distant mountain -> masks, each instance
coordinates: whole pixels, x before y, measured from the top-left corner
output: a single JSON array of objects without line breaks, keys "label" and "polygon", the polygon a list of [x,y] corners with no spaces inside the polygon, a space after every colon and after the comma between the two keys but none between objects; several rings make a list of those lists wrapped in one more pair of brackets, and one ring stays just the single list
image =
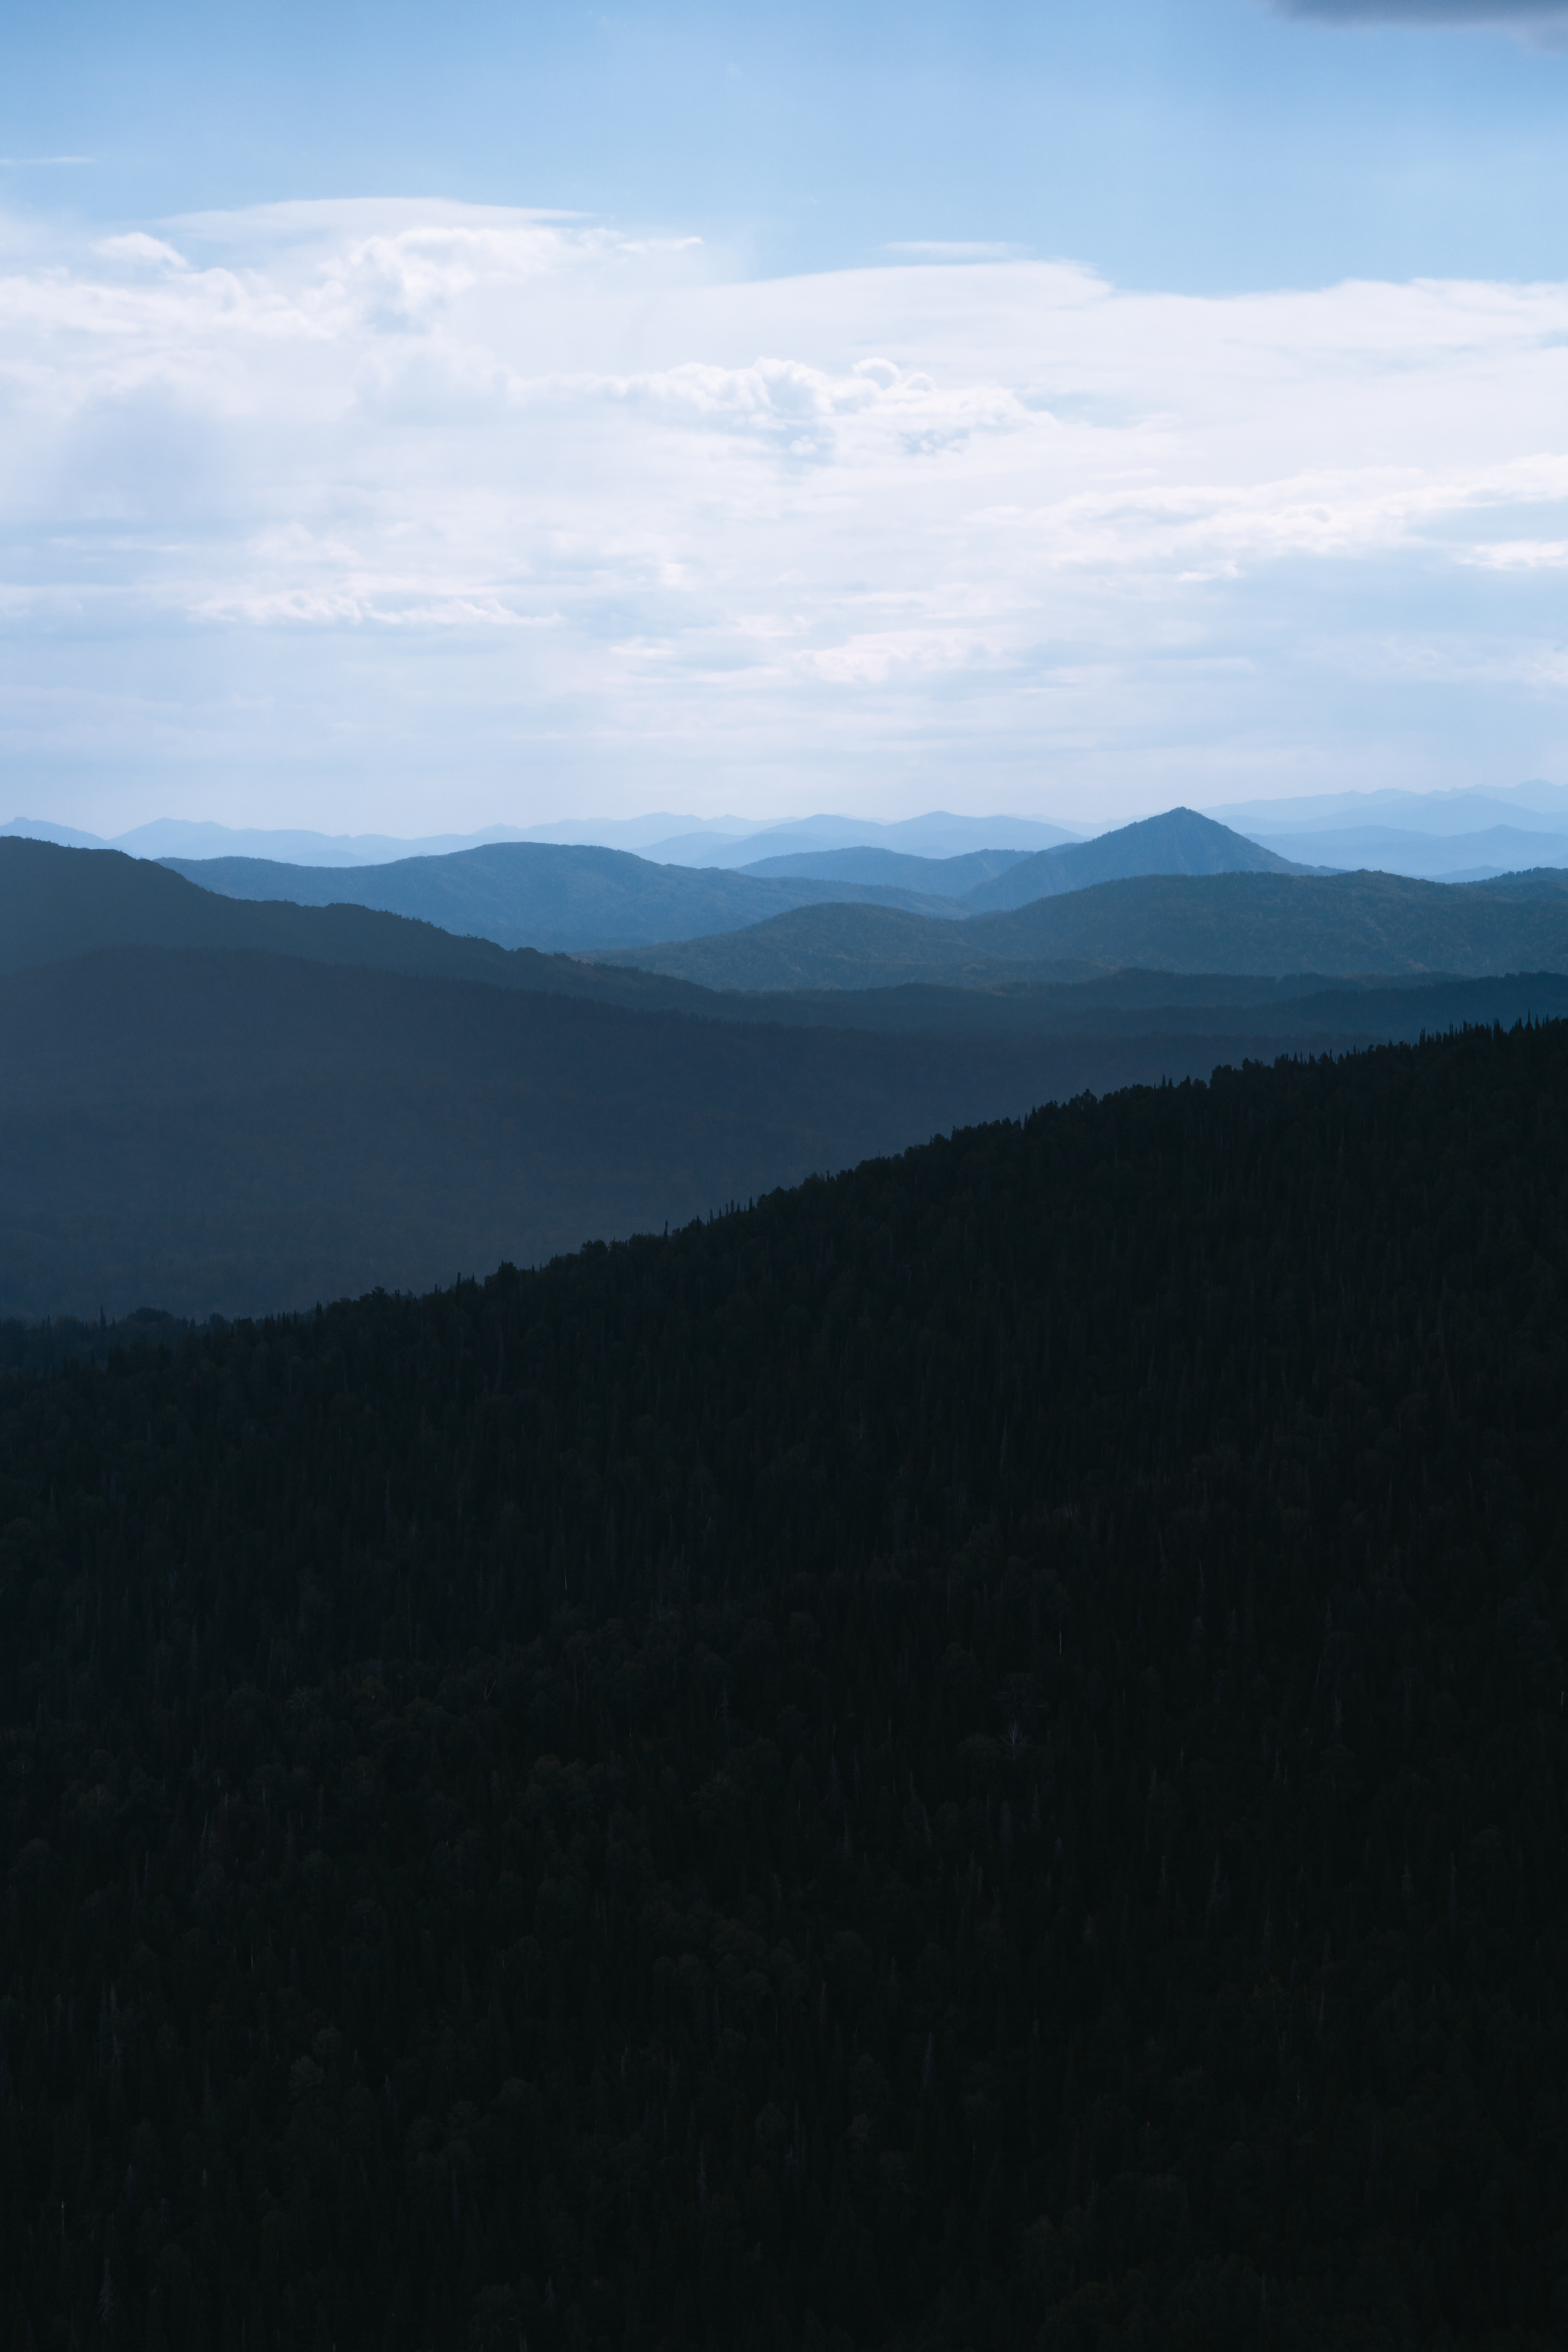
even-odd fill
[{"label": "distant mountain", "polygon": [[741,870],[761,877],[800,877],[897,886],[919,892],[959,899],[980,885],[997,877],[1030,854],[1016,849],[985,849],[947,858],[921,857],[870,845],[837,850],[802,851],[765,858]]},{"label": "distant mountain", "polygon": [[249,857],[313,866],[381,865],[419,856],[439,856],[509,841],[607,847],[652,856],[657,862],[731,869],[770,854],[876,845],[910,855],[943,858],[989,845],[1028,851],[1079,836],[1073,829],[1024,817],[968,818],[935,812],[889,824],[828,814],[775,824],[734,816],[702,818],[662,811],[631,818],[573,817],[524,827],[494,824],[470,832],[406,838],[378,834],[331,835],[305,829],[238,828],[210,821],[160,817],[110,838],[44,819],[19,816],[0,825],[0,835],[49,840],[64,845],[118,848],[132,856],[174,860]]},{"label": "distant mountain", "polygon": [[19,816],[0,825],[0,839],[10,837],[40,840],[62,846],[100,849],[111,845],[100,836],[47,820]]},{"label": "distant mountain", "polygon": [[1543,817],[1559,827],[1568,824],[1568,787],[1537,779],[1516,785],[1421,793],[1394,788],[1328,793],[1240,803],[1211,808],[1206,814],[1249,835],[1274,840],[1286,834],[1376,827],[1440,834],[1462,834],[1531,816]]},{"label": "distant mountain", "polygon": [[1498,824],[1483,831],[1462,834],[1425,833],[1370,825],[1260,836],[1265,845],[1310,865],[1350,870],[1374,870],[1437,881],[1489,878],[1526,868],[1568,865],[1568,831],[1529,830]]},{"label": "distant mountain", "polygon": [[645,855],[672,864],[747,866],[763,859],[804,852],[811,855],[855,847],[878,847],[910,856],[945,859],[989,849],[1008,848],[1029,853],[1079,837],[1073,829],[1036,819],[1008,816],[969,817],[939,811],[889,824],[824,814],[745,832],[726,847],[710,834],[677,835],[648,844]]},{"label": "distant mountain", "polygon": [[[123,1314],[150,1303],[185,1315],[259,1313],[381,1286],[415,1291],[506,1259],[531,1264],[595,1239],[659,1228],[961,1126],[1083,1091],[1194,1074],[1281,1050],[1278,1026],[1233,1015],[1215,1034],[1082,1036],[1009,1034],[913,1034],[682,1018],[552,995],[243,953],[125,948],[9,977],[0,992],[0,1316]],[[1349,1003],[1342,1028],[1303,1024],[1323,1045],[1353,1043],[1365,1028]]]},{"label": "distant mountain", "polygon": [[[376,1286],[418,1288],[504,1257],[527,1262],[598,1237],[659,1226],[966,1122],[1062,1097],[1296,1051],[1325,1051],[1450,1024],[1568,1011],[1568,982],[1548,974],[1383,989],[1129,970],[1073,985],[1038,985],[1039,963],[992,958],[927,985],[718,996],[685,980],[466,940],[384,911],[235,901],[204,893],[159,865],[15,840],[0,846],[0,1315],[124,1313],[149,1303],[190,1315],[254,1312]],[[1101,895],[1092,891],[963,925],[871,907],[811,908],[709,947],[731,947],[790,924],[833,919],[902,944],[904,964],[921,976],[908,942],[1022,934]],[[1100,887],[1103,894],[1274,886],[1275,877]],[[1540,911],[1523,884],[1492,895],[1527,929]]]},{"label": "distant mountain", "polygon": [[1000,875],[977,883],[963,898],[964,912],[973,914],[1016,908],[1047,897],[1062,895],[1110,880],[1152,875],[1208,875],[1240,872],[1297,873],[1305,868],[1192,810],[1178,808],[1084,842],[1044,851],[1016,863]]},{"label": "distant mountain", "polygon": [[806,908],[724,939],[691,941],[601,959],[724,989],[885,988],[913,982],[982,987],[1013,979],[1069,980],[1128,966],[1175,972],[1396,974],[1568,971],[1568,875],[1550,871],[1486,883],[1449,886],[1379,875],[1314,876],[1267,873],[1143,877],[1108,882],[952,926],[881,908]]},{"label": "distant mountain", "polygon": [[941,918],[958,912],[939,894],[851,881],[764,879],[713,869],[692,871],[600,846],[510,843],[345,871],[236,858],[161,861],[203,888],[237,898],[290,902],[317,907],[350,903],[437,924],[455,934],[482,937],[503,946],[566,952],[700,936],[742,927],[799,906],[837,900],[892,906]]},{"label": "distant mountain", "polygon": [[68,848],[31,839],[0,838],[0,973],[49,964],[106,948],[132,945],[252,950],[405,972],[512,984],[507,952],[486,940],[457,938],[431,925],[347,905],[310,909],[289,904],[247,904],[203,890],[161,864],[131,858],[116,851]]},{"label": "distant mountain", "polygon": [[528,838],[516,829],[495,825],[467,835],[442,835],[413,841],[378,835],[332,835],[307,830],[235,828],[213,822],[158,818],[110,839],[44,820],[18,817],[0,826],[0,835],[41,839],[66,845],[119,849],[131,856],[151,858],[200,858],[225,856],[252,856],[322,866],[346,866],[384,862],[416,852],[436,855],[500,841]]}]

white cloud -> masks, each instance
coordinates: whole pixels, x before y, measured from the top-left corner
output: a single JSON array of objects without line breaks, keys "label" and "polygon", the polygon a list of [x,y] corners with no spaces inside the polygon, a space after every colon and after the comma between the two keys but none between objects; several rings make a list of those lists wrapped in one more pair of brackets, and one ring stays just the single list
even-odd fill
[{"label": "white cloud", "polygon": [[1205,299],[1121,292],[1071,265],[974,257],[767,283],[734,282],[691,241],[635,238],[592,221],[452,205],[278,206],[37,253],[0,279],[0,751],[84,818],[118,777],[122,821],[224,786],[226,810],[387,822],[438,788],[457,814],[551,814],[568,803],[898,806],[910,802],[1129,807],[1300,784],[1310,769],[1371,781],[1471,781],[1476,745],[1540,772],[1566,745],[1556,589],[1568,521],[1568,286],[1422,283]]}]

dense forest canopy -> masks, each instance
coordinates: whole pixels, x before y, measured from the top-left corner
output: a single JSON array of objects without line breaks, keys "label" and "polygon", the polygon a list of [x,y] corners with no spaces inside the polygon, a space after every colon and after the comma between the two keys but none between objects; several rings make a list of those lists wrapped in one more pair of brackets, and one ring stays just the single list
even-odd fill
[{"label": "dense forest canopy", "polygon": [[1073,1104],[961,1135],[677,1232],[417,1298],[378,1296],[0,1381],[0,1704],[9,1830],[0,1934],[0,2338],[30,2348],[759,2347],[1555,2346],[1568,2322],[1568,1874],[1563,1843],[1568,1031],[1494,1032]]}]

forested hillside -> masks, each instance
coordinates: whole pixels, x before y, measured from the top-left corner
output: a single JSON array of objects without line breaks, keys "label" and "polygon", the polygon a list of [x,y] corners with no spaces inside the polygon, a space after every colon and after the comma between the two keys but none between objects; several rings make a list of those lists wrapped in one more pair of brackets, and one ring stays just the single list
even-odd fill
[{"label": "forested hillside", "polygon": [[[0,992],[0,1316],[121,1314],[149,1304],[202,1318],[300,1306],[372,1286],[426,1290],[468,1269],[537,1263],[593,1240],[647,1232],[952,1129],[1109,1084],[1209,1072],[1216,1062],[1278,1049],[1278,1008],[1257,1024],[1227,1007],[1195,1030],[1146,1013],[1116,1034],[881,1034],[847,1029],[685,1018],[545,994],[260,956],[129,950],[15,977]],[[1291,1036],[1342,1044],[1377,1033],[1355,1000],[1299,1016]],[[1537,988],[1503,985],[1516,1006],[1533,1007]]]},{"label": "forested hillside", "polygon": [[956,924],[876,907],[821,906],[775,917],[723,937],[615,952],[603,958],[717,989],[881,988],[909,983],[990,986],[1018,979],[1058,980],[1130,966],[1172,972],[1404,976],[1568,969],[1568,871],[1544,870],[1490,882],[1452,886],[1367,873],[1322,876],[1258,872],[1145,877],[1098,883],[1005,912],[978,914]]},{"label": "forested hillside", "polygon": [[1568,1032],[1497,1032],[1071,1105],[960,1136],[679,1232],[414,1300],[382,1296],[0,1383],[0,1701],[9,1814],[0,1964],[0,2339],[24,2347],[973,2347],[1557,2346],[1568,2319],[1568,1596],[1564,1596]]}]

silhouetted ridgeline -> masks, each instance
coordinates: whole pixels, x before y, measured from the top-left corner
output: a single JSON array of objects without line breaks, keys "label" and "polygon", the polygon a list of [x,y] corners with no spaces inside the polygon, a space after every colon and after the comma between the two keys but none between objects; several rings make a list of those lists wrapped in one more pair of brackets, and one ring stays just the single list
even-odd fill
[{"label": "silhouetted ridgeline", "polygon": [[723,937],[616,951],[600,959],[720,989],[882,989],[904,983],[985,986],[1024,979],[1071,979],[1127,966],[1168,972],[1405,976],[1568,969],[1568,871],[1546,870],[1488,882],[1453,886],[1366,873],[1323,876],[1260,872],[1160,876],[1101,882],[1016,908],[951,923],[875,907],[820,906],[774,917]]},{"label": "silhouetted ridgeline", "polygon": [[[261,955],[124,950],[0,981],[0,1315],[120,1314],[150,1302],[195,1318],[299,1306],[377,1286],[424,1291],[466,1269],[542,1261],[592,1239],[648,1231],[959,1126],[1107,1085],[1193,1074],[1310,1041],[1342,1045],[1379,1034],[1381,1008],[1352,998],[1301,1010],[1220,1008],[1207,1023],[1146,1013],[1112,1034],[900,1034],[701,1021],[551,995]],[[1488,1009],[1563,1002],[1563,984],[1540,978],[1483,984]],[[1433,1024],[1454,1017],[1453,991],[1435,1005]]]},{"label": "silhouetted ridgeline", "polygon": [[101,1312],[97,1320],[66,1316],[31,1324],[17,1318],[0,1319],[0,1373],[50,1371],[72,1362],[88,1361],[105,1366],[110,1355],[131,1349],[176,1343],[195,1327],[188,1321],[158,1309],[142,1308],[110,1323]]},{"label": "silhouetted ridgeline", "polygon": [[244,901],[286,900],[318,908],[351,903],[440,925],[452,932],[479,934],[509,948],[527,945],[550,952],[696,936],[756,921],[780,910],[834,898],[943,914],[944,896],[894,883],[768,877],[667,866],[604,846],[507,843],[355,868],[300,866],[258,858],[168,859],[163,862],[202,888]]},{"label": "silhouetted ridgeline", "polygon": [[0,2336],[8,2344],[188,2347],[973,2347],[1557,2345],[1568,2309],[1568,1874],[1563,1851],[1568,1034],[1554,1025],[1069,1105],[767,1199],[750,1213],[414,1302],[382,1297],[0,1386],[0,1693],[10,1826],[0,1954]]}]

